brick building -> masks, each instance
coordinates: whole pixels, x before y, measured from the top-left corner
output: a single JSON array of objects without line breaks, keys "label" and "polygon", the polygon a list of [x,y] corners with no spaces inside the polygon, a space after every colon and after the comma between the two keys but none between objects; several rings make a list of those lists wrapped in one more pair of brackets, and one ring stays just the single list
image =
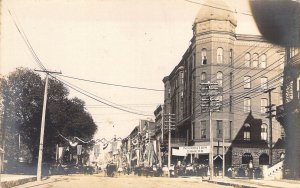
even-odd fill
[{"label": "brick building", "polygon": [[[169,75],[163,78],[165,88],[164,99],[164,114],[172,113],[176,115],[176,130],[172,134],[172,141],[177,140],[176,145],[172,143],[172,147],[185,146],[183,145],[209,146],[210,128],[208,113],[203,110],[201,106],[201,83],[205,83],[209,81],[218,83],[218,87],[220,94],[218,97],[222,104],[219,112],[213,112],[212,119],[212,124],[214,143],[214,154],[222,153],[222,137],[224,136],[224,144],[227,154],[234,156],[242,155],[249,152],[254,156],[256,152],[260,150],[260,147],[251,150],[247,149],[247,144],[253,136],[258,138],[257,145],[266,147],[265,152],[265,157],[269,158],[269,131],[270,133],[269,121],[266,117],[265,108],[268,104],[268,94],[262,92],[269,88],[277,88],[272,92],[271,103],[277,105],[282,103],[280,86],[281,82],[283,67],[283,58],[284,54],[281,47],[268,43],[260,36],[241,34],[237,34],[235,30],[237,26],[236,14],[221,0],[212,0],[205,4],[217,6],[217,8],[210,6],[202,6],[199,11],[195,19],[192,27],[193,31],[193,36],[189,46],[176,67],[172,71]],[[273,145],[282,135],[283,130],[278,122],[273,119]],[[229,151],[232,142],[240,132],[245,145],[239,150],[235,150]],[[250,124],[251,128],[241,133],[242,128],[246,126],[246,119],[250,115],[257,120],[254,124]],[[191,159],[207,160],[208,155],[191,155]],[[232,164],[231,158],[226,165]]]}]

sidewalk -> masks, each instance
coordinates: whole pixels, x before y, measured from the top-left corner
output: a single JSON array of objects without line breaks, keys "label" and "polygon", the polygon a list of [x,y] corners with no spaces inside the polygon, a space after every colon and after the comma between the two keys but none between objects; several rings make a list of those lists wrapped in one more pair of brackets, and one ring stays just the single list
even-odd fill
[{"label": "sidewalk", "polygon": [[300,188],[300,181],[292,180],[272,180],[252,179],[231,179],[227,177],[224,177],[224,179],[219,177],[217,177],[212,180],[202,180],[207,182],[212,183],[229,186],[243,188]]},{"label": "sidewalk", "polygon": [[1,174],[1,188],[8,188],[19,185],[29,182],[36,181],[36,176],[30,175],[23,175],[7,174]]}]

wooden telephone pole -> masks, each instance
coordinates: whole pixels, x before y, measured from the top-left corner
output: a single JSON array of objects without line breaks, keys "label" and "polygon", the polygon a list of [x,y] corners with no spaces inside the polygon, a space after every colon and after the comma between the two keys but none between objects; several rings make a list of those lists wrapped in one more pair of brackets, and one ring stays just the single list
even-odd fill
[{"label": "wooden telephone pole", "polygon": [[38,72],[42,72],[46,73],[45,84],[44,96],[43,105],[42,115],[41,128],[40,135],[39,152],[38,158],[37,175],[37,180],[40,181],[42,180],[42,166],[43,150],[44,132],[45,127],[45,123],[46,107],[47,103],[48,87],[48,80],[49,74],[61,74],[61,72],[55,72],[44,70],[34,70]]},{"label": "wooden telephone pole", "polygon": [[[220,111],[219,110],[217,103],[219,102],[219,100],[215,98],[219,95],[218,92],[218,88],[214,87],[218,85],[218,83],[214,83],[209,82],[205,83],[201,83],[200,85],[204,86],[201,89],[201,109],[205,109],[206,112],[208,110],[209,115],[210,135],[210,145],[209,162],[210,178],[212,181],[213,177],[214,170],[213,157],[213,151],[214,147],[213,140],[213,132],[212,116],[212,112]],[[224,163],[224,158],[223,161]]]},{"label": "wooden telephone pole", "polygon": [[272,167],[273,162],[272,157],[273,159],[273,148],[272,150],[273,144],[273,139],[272,134],[273,136],[272,129],[272,118],[276,115],[273,115],[273,112],[277,110],[272,109],[272,107],[276,105],[272,104],[271,93],[275,88],[271,88],[265,91],[264,92],[264,93],[268,93],[269,103],[267,107],[266,105],[267,111],[265,112],[269,115],[265,118],[268,118],[269,120],[269,148],[270,152],[269,156],[270,156],[269,162]]}]

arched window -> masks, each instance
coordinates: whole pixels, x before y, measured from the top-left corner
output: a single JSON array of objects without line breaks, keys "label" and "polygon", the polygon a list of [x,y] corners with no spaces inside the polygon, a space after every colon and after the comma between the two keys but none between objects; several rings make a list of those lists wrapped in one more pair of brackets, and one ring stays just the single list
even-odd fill
[{"label": "arched window", "polygon": [[223,73],[219,71],[218,73],[217,71],[217,82],[219,87],[223,87]]},{"label": "arched window", "polygon": [[250,67],[250,66],[251,62],[250,64],[251,60],[251,56],[250,53],[246,53],[245,56],[245,67]]},{"label": "arched window", "polygon": [[261,126],[261,140],[267,140],[267,128],[268,128],[267,124],[263,123]]},{"label": "arched window", "polygon": [[218,49],[217,47],[217,63],[219,64],[223,63],[223,49],[219,47]]},{"label": "arched window", "polygon": [[201,57],[202,65],[208,64],[207,63],[207,51],[204,47],[201,52]]},{"label": "arched window", "polygon": [[207,77],[206,73],[204,72],[202,72],[201,75],[201,81],[206,81]]},{"label": "arched window", "polygon": [[258,54],[256,53],[254,54],[253,55],[253,59],[252,66],[256,68],[258,67],[258,61],[259,63],[258,58]]},{"label": "arched window", "polygon": [[251,134],[250,129],[250,124],[246,123],[244,125],[244,140],[249,141],[250,141],[251,136],[250,132]]},{"label": "arched window", "polygon": [[267,66],[267,56],[264,54],[263,53],[260,57],[260,68],[266,68]]},{"label": "arched window", "polygon": [[268,155],[265,153],[264,153],[260,155],[259,160],[259,165],[268,165],[269,163],[269,155]]}]

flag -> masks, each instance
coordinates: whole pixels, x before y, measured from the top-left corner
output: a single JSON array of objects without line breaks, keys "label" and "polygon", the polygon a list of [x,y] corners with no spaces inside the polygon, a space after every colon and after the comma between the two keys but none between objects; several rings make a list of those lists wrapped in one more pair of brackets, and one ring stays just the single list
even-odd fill
[{"label": "flag", "polygon": [[63,152],[64,147],[59,147],[58,150],[58,157],[59,159],[62,158]]},{"label": "flag", "polygon": [[82,145],[77,145],[77,155],[81,155],[82,151]]}]

